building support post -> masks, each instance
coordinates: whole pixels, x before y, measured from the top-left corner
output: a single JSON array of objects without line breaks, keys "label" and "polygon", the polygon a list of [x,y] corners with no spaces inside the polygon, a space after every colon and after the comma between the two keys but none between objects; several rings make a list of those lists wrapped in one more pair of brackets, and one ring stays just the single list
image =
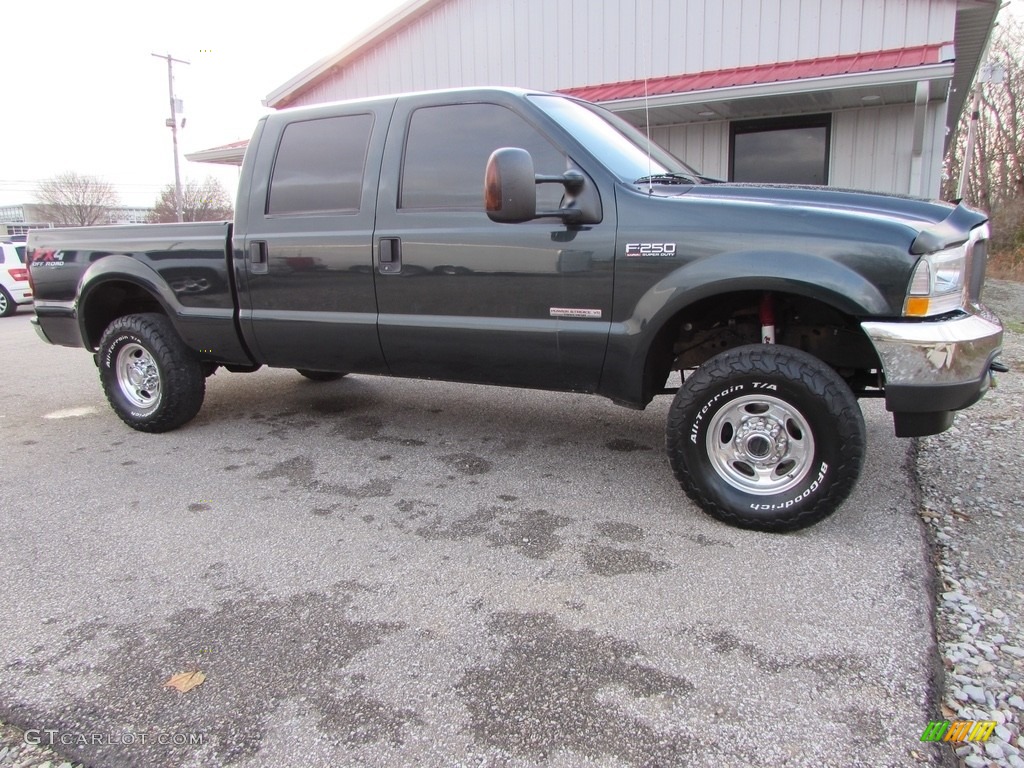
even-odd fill
[{"label": "building support post", "polygon": [[913,138],[909,187],[909,195],[918,197],[925,196],[925,192],[923,188],[923,165],[924,137],[928,110],[929,92],[929,83],[925,81],[919,81],[916,86],[913,131]]}]

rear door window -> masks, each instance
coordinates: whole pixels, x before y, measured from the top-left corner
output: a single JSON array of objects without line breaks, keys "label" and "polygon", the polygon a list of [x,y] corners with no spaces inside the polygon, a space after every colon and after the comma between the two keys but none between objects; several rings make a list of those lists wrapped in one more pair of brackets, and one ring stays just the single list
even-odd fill
[{"label": "rear door window", "polygon": [[291,215],[317,213],[355,213],[359,211],[367,152],[373,121],[372,114],[357,114],[297,122],[288,125],[283,133],[273,168],[267,210],[268,215]]}]

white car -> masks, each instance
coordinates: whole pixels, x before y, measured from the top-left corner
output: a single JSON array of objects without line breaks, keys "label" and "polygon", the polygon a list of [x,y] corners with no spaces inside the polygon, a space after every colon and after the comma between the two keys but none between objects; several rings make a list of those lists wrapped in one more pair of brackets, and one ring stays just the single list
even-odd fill
[{"label": "white car", "polygon": [[25,264],[26,243],[16,243],[2,242],[0,246],[0,317],[6,317],[16,312],[18,305],[32,304],[33,296],[32,291],[28,278],[28,270]]}]

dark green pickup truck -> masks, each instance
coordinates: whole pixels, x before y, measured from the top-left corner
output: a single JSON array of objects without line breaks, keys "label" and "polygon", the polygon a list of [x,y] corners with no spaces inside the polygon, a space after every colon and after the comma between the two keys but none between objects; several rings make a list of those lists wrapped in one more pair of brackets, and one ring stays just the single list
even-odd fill
[{"label": "dark green pickup truck", "polygon": [[[594,393],[635,409],[674,391],[667,432],[668,456],[683,489],[709,513],[731,524],[776,531],[805,527],[829,515],[851,491],[864,460],[865,430],[856,397],[884,397],[898,436],[932,435],[950,426],[953,412],[971,405],[987,390],[1003,337],[1000,322],[979,303],[986,265],[987,217],[964,206],[821,188],[729,184],[706,179],[603,110],[568,97],[511,89],[471,89],[385,97],[278,112],[258,123],[241,169],[235,222],[35,231],[28,239],[38,332],[49,342],[94,350],[103,387],[117,415],[134,429],[160,433],[186,424],[201,408],[206,378],[219,367],[251,372],[263,365],[294,368],[312,379],[329,380],[351,372]],[[684,379],[677,392],[665,384],[676,370]]]}]

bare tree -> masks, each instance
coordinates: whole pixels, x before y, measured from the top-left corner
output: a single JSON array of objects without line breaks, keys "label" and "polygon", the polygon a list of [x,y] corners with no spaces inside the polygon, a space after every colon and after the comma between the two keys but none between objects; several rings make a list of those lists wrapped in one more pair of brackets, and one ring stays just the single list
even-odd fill
[{"label": "bare tree", "polygon": [[[1024,248],[1024,24],[1016,18],[1004,16],[996,28],[987,61],[993,70],[1002,72],[1002,81],[982,84],[982,95],[976,127],[976,143],[968,172],[964,196],[966,201],[989,211],[993,225],[993,244],[999,251],[1010,252]],[[963,163],[969,126],[972,117],[969,108],[964,111],[951,152],[943,192],[947,200],[955,197]]]},{"label": "bare tree", "polygon": [[[182,208],[184,221],[217,221],[229,219],[233,216],[233,207],[231,198],[221,183],[212,177],[208,177],[202,183],[190,182],[182,187]],[[177,222],[174,185],[167,185],[162,191],[154,206],[150,219],[151,223]]]},{"label": "bare tree", "polygon": [[69,171],[40,183],[36,196],[37,201],[42,207],[45,215],[48,219],[61,226],[88,226],[105,222],[109,210],[119,204],[118,197],[112,186],[98,177],[83,175]]}]

